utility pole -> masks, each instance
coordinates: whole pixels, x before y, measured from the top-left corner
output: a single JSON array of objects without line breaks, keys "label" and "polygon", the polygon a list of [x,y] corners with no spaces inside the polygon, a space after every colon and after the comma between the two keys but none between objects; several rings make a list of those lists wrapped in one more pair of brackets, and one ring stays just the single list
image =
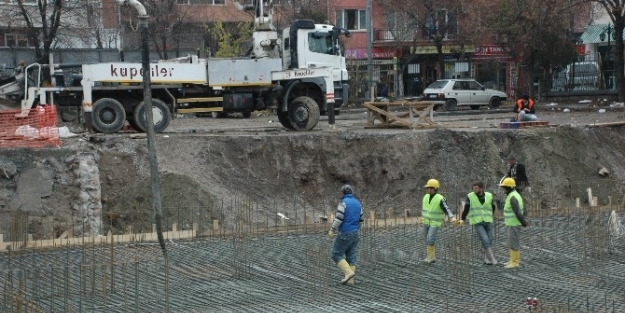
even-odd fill
[{"label": "utility pole", "polygon": [[372,55],[373,41],[372,18],[372,0],[367,0],[367,4],[366,13],[367,19],[366,23],[367,31],[367,45],[368,67],[367,65],[368,71],[368,78],[369,84],[370,100],[373,101],[374,99],[374,92],[373,69],[373,64]]}]

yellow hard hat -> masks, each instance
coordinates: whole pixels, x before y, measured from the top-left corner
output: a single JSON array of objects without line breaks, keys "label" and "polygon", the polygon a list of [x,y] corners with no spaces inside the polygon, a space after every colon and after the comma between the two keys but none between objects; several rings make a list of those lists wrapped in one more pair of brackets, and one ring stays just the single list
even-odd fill
[{"label": "yellow hard hat", "polygon": [[508,177],[504,179],[503,180],[499,185],[499,186],[504,187],[516,187],[515,179]]},{"label": "yellow hard hat", "polygon": [[431,188],[433,188],[438,189],[440,186],[440,184],[438,180],[434,179],[429,179],[424,187]]}]

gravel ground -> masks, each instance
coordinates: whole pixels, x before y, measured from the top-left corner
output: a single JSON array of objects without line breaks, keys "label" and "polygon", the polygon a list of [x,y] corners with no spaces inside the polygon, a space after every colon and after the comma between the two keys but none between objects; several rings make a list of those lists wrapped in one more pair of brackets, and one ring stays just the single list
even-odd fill
[{"label": "gravel ground", "polygon": [[[235,116],[224,118],[196,117],[192,116],[182,116],[173,120],[166,132],[179,133],[205,133],[258,132],[287,132],[285,128],[280,125],[276,116],[264,112],[260,114],[256,114],[247,119]],[[539,105],[537,113],[541,121],[548,121],[550,126],[570,125],[575,126],[590,126],[603,123],[625,122],[625,107],[590,107],[586,105],[573,104],[565,105],[558,105]],[[452,112],[438,111],[434,113],[434,121],[437,127],[457,129],[498,129],[499,123],[508,121],[512,115],[510,106],[493,110],[489,109],[471,110],[467,108]],[[336,126],[338,130],[358,132],[375,131],[380,131],[380,128],[367,126],[367,114],[364,108],[346,110],[336,117]],[[314,131],[323,131],[329,128],[327,116],[322,116],[319,123]],[[385,132],[403,132],[407,128],[383,128]]]}]

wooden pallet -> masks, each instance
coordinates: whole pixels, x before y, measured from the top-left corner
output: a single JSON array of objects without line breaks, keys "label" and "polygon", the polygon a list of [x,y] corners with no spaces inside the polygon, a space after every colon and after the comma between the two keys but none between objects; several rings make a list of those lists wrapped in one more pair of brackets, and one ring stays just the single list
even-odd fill
[{"label": "wooden pallet", "polygon": [[503,122],[499,123],[499,128],[502,129],[514,129],[531,127],[544,126],[548,126],[550,122],[546,121],[527,121],[525,122]]},{"label": "wooden pallet", "polygon": [[[395,126],[412,128],[434,126],[433,114],[435,103],[424,101],[405,101],[401,102],[365,102],[364,105],[367,110],[368,119],[366,124],[370,126],[392,127]],[[396,112],[393,111],[402,108],[408,108],[408,111]]]}]

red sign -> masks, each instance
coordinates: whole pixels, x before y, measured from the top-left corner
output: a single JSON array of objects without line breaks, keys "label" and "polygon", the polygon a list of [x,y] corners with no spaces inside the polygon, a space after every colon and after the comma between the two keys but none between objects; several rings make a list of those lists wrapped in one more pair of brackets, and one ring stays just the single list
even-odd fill
[{"label": "red sign", "polygon": [[576,51],[578,54],[579,55],[585,55],[586,53],[585,49],[585,45],[583,44],[579,44],[581,45],[576,45]]},{"label": "red sign", "polygon": [[[387,48],[374,47],[372,50],[372,59],[391,59],[395,57],[401,57],[401,52],[397,50]],[[346,59],[367,59],[368,57],[367,48],[348,48],[345,53]]]},{"label": "red sign", "polygon": [[497,45],[486,45],[482,46],[476,47],[475,52],[472,57],[472,59],[510,59],[510,56],[504,47]]}]

